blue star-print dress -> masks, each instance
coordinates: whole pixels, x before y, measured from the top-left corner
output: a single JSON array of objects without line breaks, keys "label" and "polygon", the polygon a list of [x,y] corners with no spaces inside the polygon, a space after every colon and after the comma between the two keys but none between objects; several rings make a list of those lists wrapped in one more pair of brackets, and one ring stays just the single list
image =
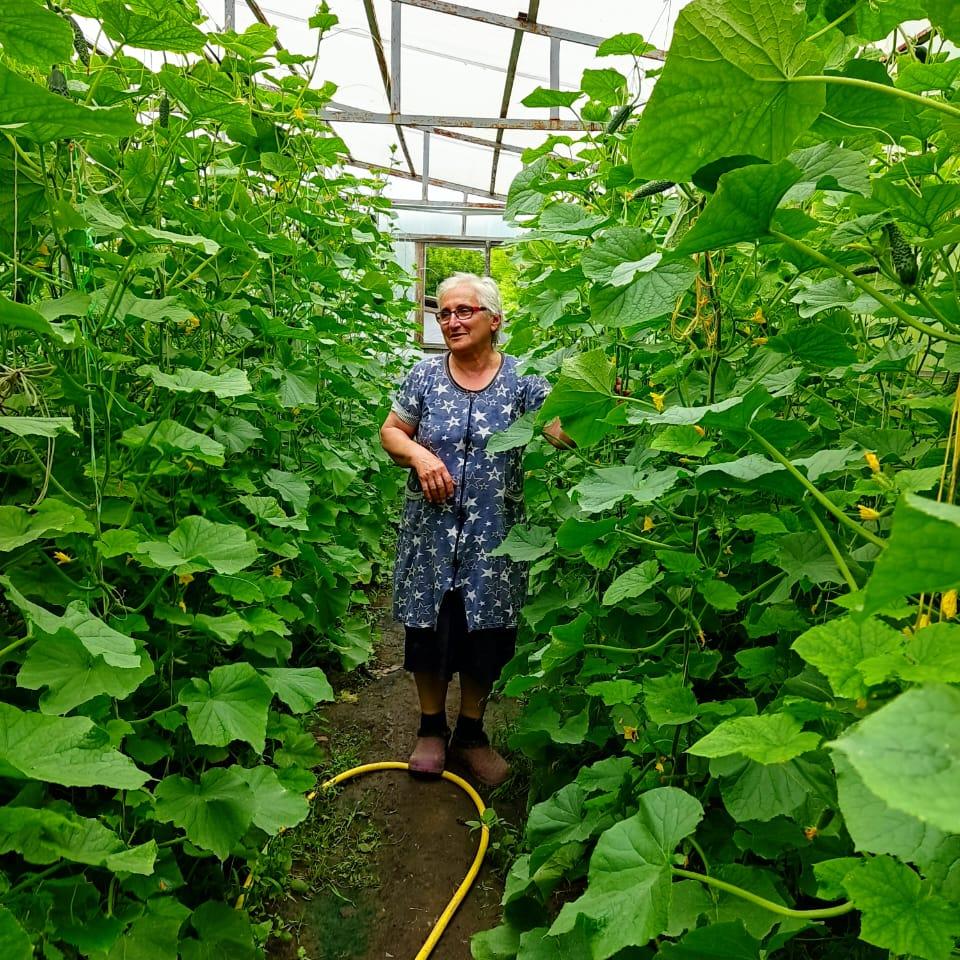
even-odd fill
[{"label": "blue star-print dress", "polygon": [[539,409],[551,387],[542,376],[520,376],[516,359],[503,353],[500,370],[484,390],[472,391],[459,386],[450,375],[448,353],[417,362],[400,387],[391,409],[401,420],[416,428],[414,439],[442,460],[455,482],[454,496],[441,505],[426,501],[415,470],[410,470],[405,489],[405,501],[394,572],[394,617],[408,627],[435,628],[443,595],[450,589],[461,588],[469,631],[515,626],[526,594],[527,566],[504,557],[489,556],[503,540],[513,525],[524,520],[522,447],[496,454],[485,451],[487,438],[515,422],[523,413]]}]

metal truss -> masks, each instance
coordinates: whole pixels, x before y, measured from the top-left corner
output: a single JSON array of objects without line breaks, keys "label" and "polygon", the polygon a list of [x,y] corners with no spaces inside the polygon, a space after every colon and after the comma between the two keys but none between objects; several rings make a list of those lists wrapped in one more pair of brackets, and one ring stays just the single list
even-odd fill
[{"label": "metal truss", "polygon": [[[605,38],[538,22],[540,0],[528,0],[528,10],[515,18],[444,0],[391,0],[391,28],[388,60],[373,0],[362,1],[389,111],[385,113],[356,108],[347,104],[332,102],[317,114],[329,123],[360,123],[394,126],[407,170],[351,159],[350,164],[382,175],[421,182],[421,200],[394,201],[395,208],[462,214],[464,234],[467,216],[502,213],[505,196],[495,190],[501,153],[521,154],[524,148],[503,141],[506,130],[571,132],[602,129],[601,125],[559,118],[559,108],[551,108],[549,117],[540,119],[509,117],[509,111],[522,41],[525,33],[543,37],[550,40],[549,83],[552,90],[559,87],[562,43],[573,43],[597,48]],[[499,117],[429,115],[404,113],[401,100],[402,56],[402,13],[404,6],[513,30],[513,40],[508,58]],[[491,169],[489,185],[484,187],[439,179],[430,174],[430,147],[433,134],[491,150]],[[416,170],[406,138],[410,130],[419,131],[423,139],[421,170]],[[462,193],[463,203],[430,200],[428,189],[432,186]],[[236,0],[224,0],[225,29],[236,29]],[[260,23],[269,23],[257,0],[243,0]],[[485,128],[496,132],[492,140],[459,131]],[[666,54],[660,50],[649,50],[642,58],[661,62]],[[490,199],[491,203],[470,202],[470,196]]]}]

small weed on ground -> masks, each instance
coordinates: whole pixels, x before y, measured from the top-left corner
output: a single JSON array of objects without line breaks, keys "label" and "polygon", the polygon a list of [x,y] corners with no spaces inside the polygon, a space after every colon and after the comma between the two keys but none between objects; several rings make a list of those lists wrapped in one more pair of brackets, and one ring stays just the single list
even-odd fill
[{"label": "small weed on ground", "polygon": [[[298,960],[349,960],[365,952],[371,915],[370,891],[379,884],[371,854],[381,842],[380,832],[373,821],[367,795],[349,802],[339,799],[336,791],[321,791],[315,796],[308,819],[276,839],[261,862],[260,882],[266,896],[273,896],[261,906],[264,914],[273,918],[278,929],[275,957],[287,957],[282,942],[299,942]],[[339,730],[327,737],[322,719],[313,724],[316,738],[329,756],[317,769],[318,784],[360,763],[368,736],[365,730]]]}]

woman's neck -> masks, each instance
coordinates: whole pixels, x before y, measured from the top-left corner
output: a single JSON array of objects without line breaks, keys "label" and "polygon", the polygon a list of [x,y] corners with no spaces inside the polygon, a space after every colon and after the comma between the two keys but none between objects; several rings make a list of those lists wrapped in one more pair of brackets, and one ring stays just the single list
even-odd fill
[{"label": "woman's neck", "polygon": [[499,367],[500,361],[500,354],[491,346],[481,353],[464,356],[450,352],[450,363],[452,368],[469,376],[478,376]]}]

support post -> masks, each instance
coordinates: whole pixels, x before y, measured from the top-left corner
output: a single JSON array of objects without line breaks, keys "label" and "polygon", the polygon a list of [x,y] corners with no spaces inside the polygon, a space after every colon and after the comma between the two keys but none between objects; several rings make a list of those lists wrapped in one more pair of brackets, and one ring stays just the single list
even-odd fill
[{"label": "support post", "polygon": [[424,129],[423,134],[422,169],[421,178],[421,196],[424,201],[429,200],[430,168],[430,151],[431,131]]},{"label": "support post", "polygon": [[224,0],[224,27],[225,31],[236,30],[236,0]]},{"label": "support post", "polygon": [[401,55],[402,51],[401,44],[401,21],[402,7],[399,0],[392,0],[391,13],[391,72],[390,95],[390,112],[396,114],[401,113]]},{"label": "support post", "polygon": [[[550,89],[557,90],[560,84],[560,47],[561,41],[556,37],[550,37],[549,64],[549,81]],[[551,119],[559,119],[560,113],[559,106],[554,106],[550,108],[550,115]]]}]

